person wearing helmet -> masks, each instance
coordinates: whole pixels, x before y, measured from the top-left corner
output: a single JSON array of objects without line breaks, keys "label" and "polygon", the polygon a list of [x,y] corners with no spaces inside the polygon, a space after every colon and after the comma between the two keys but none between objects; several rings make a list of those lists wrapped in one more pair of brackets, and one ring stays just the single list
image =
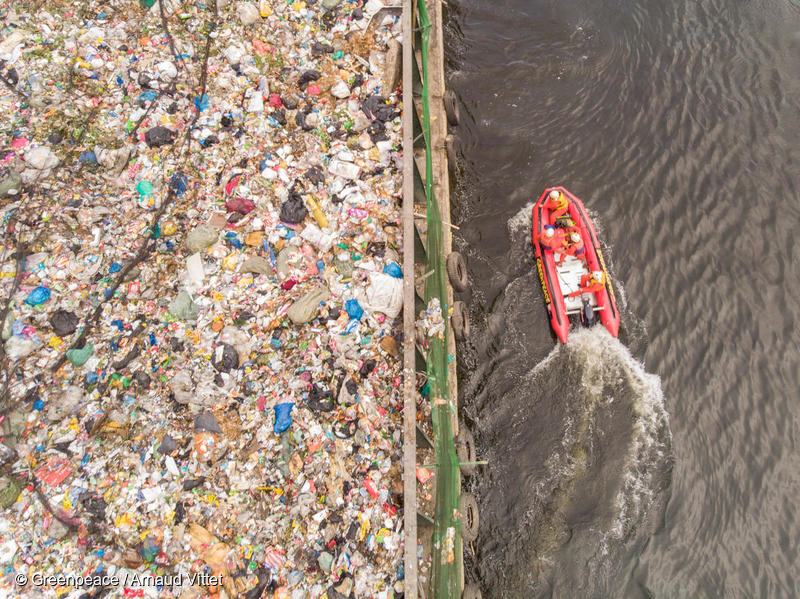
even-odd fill
[{"label": "person wearing helmet", "polygon": [[573,231],[566,236],[565,239],[566,247],[560,250],[556,250],[561,256],[560,260],[556,264],[560,266],[564,261],[567,255],[573,256],[586,263],[585,248],[581,235],[577,231]]},{"label": "person wearing helmet", "polygon": [[563,246],[564,240],[564,234],[561,232],[556,232],[556,228],[551,225],[545,225],[543,232],[539,234],[537,241],[541,244],[543,249],[548,249],[552,251],[558,250]]},{"label": "person wearing helmet", "polygon": [[581,276],[580,285],[580,289],[567,295],[570,297],[576,297],[586,293],[595,293],[604,289],[606,282],[606,275],[604,271],[597,270]]},{"label": "person wearing helmet", "polygon": [[551,211],[551,222],[555,223],[560,218],[567,213],[569,204],[566,195],[556,189],[550,191],[543,207]]}]

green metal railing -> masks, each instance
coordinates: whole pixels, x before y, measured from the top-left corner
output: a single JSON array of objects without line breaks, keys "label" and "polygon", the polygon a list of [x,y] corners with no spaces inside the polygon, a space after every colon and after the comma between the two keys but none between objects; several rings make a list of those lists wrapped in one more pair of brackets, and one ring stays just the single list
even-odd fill
[{"label": "green metal railing", "polygon": [[[446,325],[443,338],[429,336],[426,363],[434,437],[433,441],[436,465],[436,476],[434,526],[431,551],[432,556],[431,594],[434,599],[448,599],[461,597],[463,574],[461,524],[457,516],[460,505],[460,475],[458,458],[455,450],[453,424],[455,407],[449,396],[448,372],[449,358],[447,351],[450,327]],[[425,147],[426,163],[424,184],[427,228],[426,243],[427,272],[433,272],[426,280],[424,301],[428,306],[433,298],[439,299],[445,323],[449,322],[448,292],[443,241],[443,225],[438,203],[434,193],[433,172],[428,58],[431,25],[425,0],[416,0],[417,39],[422,65],[420,76],[421,81],[422,129]]]}]

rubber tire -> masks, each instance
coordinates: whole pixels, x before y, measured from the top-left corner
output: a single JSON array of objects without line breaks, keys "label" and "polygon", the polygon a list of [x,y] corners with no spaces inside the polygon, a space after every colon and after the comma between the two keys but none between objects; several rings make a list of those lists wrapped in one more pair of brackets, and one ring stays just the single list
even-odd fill
[{"label": "rubber tire", "polygon": [[460,599],[482,599],[482,594],[477,584],[470,583],[465,586]]},{"label": "rubber tire", "polygon": [[[455,440],[457,457],[460,463],[469,462],[475,462],[477,458],[475,449],[474,438],[471,432],[466,426],[462,424],[459,429],[459,433]],[[460,465],[460,471],[466,476],[472,476],[477,470],[477,465],[471,464],[469,465]]]},{"label": "rubber tire", "polygon": [[450,284],[456,292],[462,292],[466,290],[468,285],[468,278],[466,262],[461,254],[457,252],[452,252],[447,256],[446,263],[446,268]]},{"label": "rubber tire", "polygon": [[454,91],[448,88],[443,95],[443,102],[448,124],[451,126],[458,126],[460,121],[460,107]]},{"label": "rubber tire", "polygon": [[457,155],[456,150],[455,137],[451,134],[446,135],[445,144],[446,152],[448,163],[448,170],[455,173],[457,162]]},{"label": "rubber tire", "polygon": [[462,342],[469,339],[470,331],[470,325],[469,316],[466,305],[463,301],[455,301],[452,307],[451,326],[456,340]]},{"label": "rubber tire", "polygon": [[470,493],[462,493],[460,500],[460,507],[459,511],[461,519],[462,538],[464,542],[471,542],[477,539],[478,533],[479,521],[478,506],[475,497]]}]

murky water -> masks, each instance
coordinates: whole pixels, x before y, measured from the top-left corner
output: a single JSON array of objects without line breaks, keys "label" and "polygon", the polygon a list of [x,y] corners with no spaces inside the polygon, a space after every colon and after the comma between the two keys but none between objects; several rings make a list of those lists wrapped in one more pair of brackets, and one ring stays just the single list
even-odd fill
[{"label": "murky water", "polygon": [[[800,492],[800,313],[800,165],[800,4],[796,1],[639,1],[449,0],[446,39],[451,85],[463,103],[454,203],[457,245],[468,257],[472,287],[466,295],[473,323],[472,340],[461,349],[461,400],[487,467],[466,485],[479,497],[482,531],[468,560],[468,578],[480,581],[485,597],[622,597],[707,598],[800,597],[800,520],[794,512]],[[530,206],[545,187],[562,184],[584,200],[604,241],[624,318],[619,342],[599,328],[571,336],[568,346],[554,348],[529,243]]]}]

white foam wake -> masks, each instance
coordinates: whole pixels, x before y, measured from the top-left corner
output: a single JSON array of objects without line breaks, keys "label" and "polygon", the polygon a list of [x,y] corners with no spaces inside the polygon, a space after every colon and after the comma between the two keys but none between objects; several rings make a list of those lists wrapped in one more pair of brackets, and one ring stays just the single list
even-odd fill
[{"label": "white foam wake", "polygon": [[589,404],[600,405],[613,403],[614,397],[602,397],[603,390],[613,386],[629,389],[631,393],[631,421],[632,432],[623,475],[623,483],[615,499],[616,518],[610,530],[606,531],[609,539],[622,539],[643,520],[657,492],[655,477],[661,473],[671,451],[671,434],[669,426],[669,418],[659,376],[646,371],[644,365],[632,356],[629,350],[617,339],[612,337],[603,327],[597,327],[571,332],[568,344],[564,349],[572,354],[573,358],[583,362],[584,371],[583,382]]}]

